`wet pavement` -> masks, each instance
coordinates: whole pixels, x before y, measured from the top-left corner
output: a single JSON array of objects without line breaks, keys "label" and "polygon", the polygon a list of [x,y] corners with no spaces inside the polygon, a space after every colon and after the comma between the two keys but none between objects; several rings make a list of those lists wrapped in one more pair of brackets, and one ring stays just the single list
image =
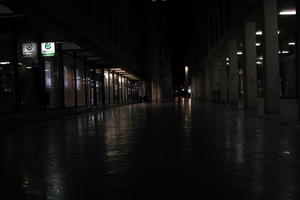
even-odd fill
[{"label": "wet pavement", "polygon": [[192,199],[269,200],[300,199],[300,130],[274,122],[251,116],[240,110],[214,104],[198,102],[192,102],[187,100],[183,103],[139,104],[115,108],[43,123],[12,127],[1,131],[0,144],[1,195],[10,195],[5,199],[62,200],[101,199]]}]

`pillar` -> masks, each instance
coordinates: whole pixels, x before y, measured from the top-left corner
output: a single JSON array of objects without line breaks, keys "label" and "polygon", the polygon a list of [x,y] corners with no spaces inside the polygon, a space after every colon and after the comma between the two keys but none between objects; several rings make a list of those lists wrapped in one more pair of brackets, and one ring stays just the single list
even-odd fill
[{"label": "pillar", "polygon": [[213,101],[215,102],[219,102],[220,100],[220,72],[218,62],[217,62],[214,60],[212,60],[211,63],[212,69],[213,67],[212,71],[213,70],[212,78],[213,96]]},{"label": "pillar", "polygon": [[230,105],[233,106],[239,106],[239,90],[238,85],[239,85],[238,66],[237,47],[237,41],[235,40],[230,40],[228,44],[229,61],[230,65],[229,70],[229,89]]},{"label": "pillar", "polygon": [[[96,69],[94,65],[93,69],[92,73],[93,81],[93,87],[94,99],[93,97],[94,105],[92,106],[97,107],[98,105],[98,100],[97,102],[98,97],[97,90],[96,84],[97,86],[96,77]],[[93,63],[94,64],[95,66],[95,63]]]},{"label": "pillar", "polygon": [[74,87],[75,93],[74,91],[75,99],[75,107],[79,106],[78,105],[78,92],[77,87],[78,89],[77,80],[78,75],[77,72],[77,65],[76,56],[76,52],[73,52],[73,66],[74,74],[73,72],[74,76],[73,78],[74,82]]},{"label": "pillar", "polygon": [[105,89],[105,69],[104,71],[105,66],[103,64],[101,67],[101,91],[102,99],[101,97],[102,102],[102,106],[104,106],[106,103],[105,98],[106,100]]},{"label": "pillar", "polygon": [[280,112],[280,91],[279,68],[279,60],[278,53],[279,49],[278,44],[278,19],[277,0],[264,0],[264,39],[265,43],[264,60],[265,91],[264,96],[264,109],[266,113]]},{"label": "pillar", "polygon": [[244,90],[245,94],[244,103],[245,109],[255,109],[258,107],[257,96],[257,75],[256,56],[257,58],[256,51],[256,26],[254,22],[247,22],[245,23],[244,36],[244,52],[243,52],[245,60],[244,71]]},{"label": "pillar", "polygon": [[110,71],[108,68],[108,104],[111,104],[112,103],[111,96],[111,80]]},{"label": "pillar", "polygon": [[38,102],[35,102],[39,104],[40,110],[46,110],[47,103],[46,94],[45,75],[45,64],[44,59],[41,52],[41,46],[43,39],[43,33],[44,32],[40,31],[36,34],[38,34],[38,62],[39,68],[37,82],[34,84],[40,84],[35,86],[38,91],[39,95],[39,96],[36,97]]},{"label": "pillar", "polygon": [[112,73],[112,103],[115,104],[116,103],[115,92],[115,74],[113,70]]},{"label": "pillar", "polygon": [[[300,16],[298,13],[296,16],[297,31],[296,32],[296,57],[297,79],[297,93],[299,105],[300,105],[300,48],[299,48],[300,46],[298,45],[300,41],[300,26],[298,25],[300,22]],[[296,12],[299,13],[300,13],[300,1],[296,1]],[[298,106],[298,111],[299,115],[298,116],[300,120],[300,106]]]},{"label": "pillar", "polygon": [[60,108],[65,108],[65,98],[64,81],[65,76],[64,73],[64,62],[63,55],[62,44],[60,43],[61,44],[57,44],[57,54],[58,64],[59,82],[59,102]]},{"label": "pillar", "polygon": [[88,79],[88,74],[87,70],[88,72],[88,67],[87,60],[88,59],[84,58],[84,79],[85,95],[85,107],[88,108],[89,108],[88,101],[89,103],[88,96],[88,82],[87,77]]},{"label": "pillar", "polygon": [[218,64],[220,68],[220,101],[223,105],[224,104],[228,103],[228,95],[227,80],[228,82],[227,77],[227,71],[226,60],[224,57],[220,63],[218,63]]}]

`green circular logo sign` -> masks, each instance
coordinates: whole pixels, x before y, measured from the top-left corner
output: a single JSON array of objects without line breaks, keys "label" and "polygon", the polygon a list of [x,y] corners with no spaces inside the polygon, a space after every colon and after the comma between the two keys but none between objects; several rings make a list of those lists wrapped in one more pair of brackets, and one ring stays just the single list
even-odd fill
[{"label": "green circular logo sign", "polygon": [[26,44],[26,50],[31,51],[32,51],[33,47],[33,45],[29,43],[30,44]]},{"label": "green circular logo sign", "polygon": [[52,48],[51,43],[46,43],[45,45],[45,49],[50,50]]}]

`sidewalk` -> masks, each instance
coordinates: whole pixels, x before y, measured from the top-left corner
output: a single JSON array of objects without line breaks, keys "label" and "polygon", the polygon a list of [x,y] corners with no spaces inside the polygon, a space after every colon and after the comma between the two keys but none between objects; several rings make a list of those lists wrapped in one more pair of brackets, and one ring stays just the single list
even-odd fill
[{"label": "sidewalk", "polygon": [[281,104],[280,107],[281,112],[279,113],[264,113],[264,101],[263,99],[259,99],[258,108],[257,110],[248,110],[246,113],[254,116],[269,120],[275,121],[281,124],[300,128],[299,114],[298,113],[299,107],[298,100],[294,99],[285,99],[281,100]]},{"label": "sidewalk", "polygon": [[35,123],[64,118],[66,117],[78,115],[84,113],[107,109],[122,106],[131,105],[129,104],[111,104],[109,105],[108,105],[96,108],[87,108],[83,107],[79,108],[69,108],[53,110],[40,111],[32,112],[17,113],[5,114],[1,114],[0,117],[0,126],[9,127],[16,125],[31,123]]}]

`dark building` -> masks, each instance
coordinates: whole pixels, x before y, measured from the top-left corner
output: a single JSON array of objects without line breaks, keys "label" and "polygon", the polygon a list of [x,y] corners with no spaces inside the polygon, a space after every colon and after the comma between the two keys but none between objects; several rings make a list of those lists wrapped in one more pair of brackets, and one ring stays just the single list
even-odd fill
[{"label": "dark building", "polygon": [[[218,101],[222,103],[228,103],[234,106],[241,106],[248,109],[263,107],[265,112],[270,113],[280,111],[280,101],[283,99],[297,99],[299,86],[297,71],[296,40],[297,25],[296,18],[296,1],[270,0],[261,1],[259,0],[246,0],[242,1],[226,0],[211,0],[201,4],[195,1],[191,19],[191,40],[188,46],[187,62],[191,67],[190,81],[192,86],[192,96],[197,99],[213,101]],[[200,34],[202,37],[195,37]],[[201,8],[203,12],[198,12]]]},{"label": "dark building", "polygon": [[152,2],[144,1],[95,1],[52,1],[47,7],[42,1],[29,1],[23,2],[10,0],[1,2],[1,25],[6,28],[1,30],[1,65],[0,72],[2,79],[0,83],[0,92],[1,98],[0,113],[32,111],[70,107],[83,107],[90,108],[102,106],[106,104],[114,104],[140,102],[141,97],[147,96],[149,100],[172,99],[172,90],[171,69],[168,52],[168,28],[160,29],[167,22],[167,18],[161,15],[160,6],[151,5]]}]

